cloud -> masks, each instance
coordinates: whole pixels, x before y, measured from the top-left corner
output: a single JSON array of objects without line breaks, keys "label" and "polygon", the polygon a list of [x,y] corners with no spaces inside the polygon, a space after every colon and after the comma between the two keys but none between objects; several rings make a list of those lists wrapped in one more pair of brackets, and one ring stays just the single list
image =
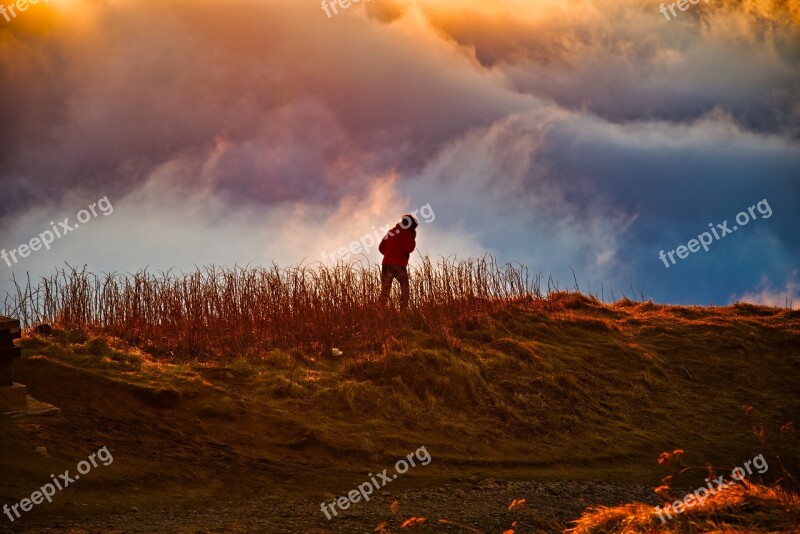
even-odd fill
[{"label": "cloud", "polygon": [[[413,208],[430,202],[438,219],[420,230],[420,252],[435,255],[494,253],[503,260],[523,261],[566,282],[573,266],[584,284],[623,287],[646,285],[658,301],[720,302],[753,286],[759,275],[782,280],[800,259],[800,244],[791,215],[798,201],[800,86],[797,24],[782,16],[779,3],[699,5],[667,23],[651,2],[557,1],[432,0],[364,2],[329,19],[315,2],[232,0],[224,5],[206,0],[113,1],[75,3],[74,9],[58,10],[40,4],[0,32],[0,173],[6,192],[0,199],[0,245],[9,248],[34,237],[56,214],[71,213],[107,194],[117,211],[18,268],[43,275],[64,261],[112,270],[134,270],[145,265],[186,268],[207,263],[295,264],[346,245]],[[657,258],[659,249],[676,246],[766,197],[776,214],[667,272]]]},{"label": "cloud", "polygon": [[229,147],[220,163],[220,192],[238,202],[268,203],[310,197],[328,205],[362,187],[370,175],[419,167],[438,145],[476,125],[486,124],[527,106],[531,98],[509,91],[494,74],[479,71],[426,28],[423,21],[407,19],[401,25],[377,26],[365,18],[342,15],[333,22],[312,6],[295,2],[236,0],[219,10],[215,3],[168,0],[161,2],[87,4],[84,27],[73,30],[69,12],[60,16],[44,39],[31,39],[15,33],[17,28],[0,30],[4,58],[0,114],[8,117],[2,167],[3,181],[17,192],[12,200],[0,199],[0,216],[40,203],[46,195],[77,189],[93,190],[100,185],[118,196],[138,187],[155,168],[173,159],[208,152],[222,136]]},{"label": "cloud", "polygon": [[[796,263],[800,243],[792,231],[794,206],[800,201],[800,189],[795,184],[800,167],[799,145],[778,136],[761,135],[741,129],[726,113],[713,113],[689,123],[675,124],[660,120],[621,124],[544,103],[537,108],[508,117],[487,128],[476,128],[442,150],[421,173],[401,186],[417,202],[429,201],[437,206],[437,218],[446,225],[470,232],[490,251],[506,259],[522,261],[563,281],[571,279],[570,265],[575,269],[584,287],[649,288],[649,295],[662,301],[718,302],[728,296],[725,287],[737,287],[767,264],[772,276],[779,276]],[[729,220],[766,197],[774,211],[772,218],[759,220],[715,245],[712,251],[695,256],[667,271],[658,258],[658,251],[673,249],[706,230],[708,224]],[[441,253],[445,255],[459,252],[445,243]],[[709,276],[720,282],[709,285]]]},{"label": "cloud", "polygon": [[779,2],[694,4],[668,23],[658,11],[657,3],[639,1],[621,3],[608,0],[592,0],[573,2],[518,3],[510,9],[493,9],[494,3],[429,5],[423,10],[439,34],[458,44],[465,53],[477,59],[484,66],[505,74],[519,91],[549,98],[572,109],[586,109],[615,120],[650,118],[686,121],[700,116],[721,105],[748,127],[764,131],[785,131],[794,136],[800,132],[800,117],[797,106],[800,84],[797,51],[800,47],[800,22],[785,17],[787,10],[798,11]]},{"label": "cloud", "polygon": [[774,288],[767,277],[763,276],[757,288],[746,292],[739,296],[731,296],[730,303],[741,302],[745,302],[762,305],[778,307],[788,307],[795,310],[800,304],[800,283],[797,278],[797,271],[795,270],[790,274],[782,288]]}]

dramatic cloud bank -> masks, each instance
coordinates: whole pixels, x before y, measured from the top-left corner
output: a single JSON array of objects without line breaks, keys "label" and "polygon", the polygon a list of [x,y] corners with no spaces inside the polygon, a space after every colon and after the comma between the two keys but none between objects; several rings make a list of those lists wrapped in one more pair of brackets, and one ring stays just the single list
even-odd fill
[{"label": "dramatic cloud bank", "polygon": [[[738,299],[782,305],[799,291],[796,281],[800,252],[795,213],[800,194],[800,10],[784,2],[701,2],[667,22],[652,2],[596,0],[522,1],[371,0],[328,18],[317,2],[290,0],[143,0],[50,0],[0,25],[0,172],[0,248],[11,250],[105,195],[116,209],[10,267],[0,260],[0,290],[11,276],[44,275],[66,262],[98,271],[133,271],[143,267],[188,269],[201,264],[260,264],[309,262],[395,220],[406,210],[430,203],[437,220],[420,228],[419,252],[434,256],[495,254],[502,260],[519,261],[571,285],[573,267],[585,288],[642,289],[657,301],[722,304]],[[774,212],[666,269],[658,252],[672,250],[765,198]]]}]

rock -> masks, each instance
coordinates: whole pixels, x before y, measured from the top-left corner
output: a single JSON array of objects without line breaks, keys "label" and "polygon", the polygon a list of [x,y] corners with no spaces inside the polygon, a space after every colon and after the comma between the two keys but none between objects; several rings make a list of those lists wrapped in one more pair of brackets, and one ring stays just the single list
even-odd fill
[{"label": "rock", "polygon": [[42,446],[39,446],[34,449],[36,453],[48,458],[51,458],[51,456],[46,448]]},{"label": "rock", "polygon": [[135,513],[139,513],[139,509],[137,507],[133,506],[130,509],[130,511]]}]

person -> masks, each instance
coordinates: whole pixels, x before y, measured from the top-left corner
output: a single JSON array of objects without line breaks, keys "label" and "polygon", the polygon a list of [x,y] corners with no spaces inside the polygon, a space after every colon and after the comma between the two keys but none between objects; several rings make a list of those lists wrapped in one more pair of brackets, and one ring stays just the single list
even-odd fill
[{"label": "person", "polygon": [[409,279],[407,267],[411,253],[416,249],[416,229],[419,223],[411,214],[407,214],[402,217],[401,221],[388,232],[379,245],[379,250],[383,256],[381,275],[381,292],[379,300],[379,306],[384,307],[388,301],[393,281],[396,279],[400,285],[401,291],[401,299],[400,304],[401,310],[407,309],[409,301]]}]

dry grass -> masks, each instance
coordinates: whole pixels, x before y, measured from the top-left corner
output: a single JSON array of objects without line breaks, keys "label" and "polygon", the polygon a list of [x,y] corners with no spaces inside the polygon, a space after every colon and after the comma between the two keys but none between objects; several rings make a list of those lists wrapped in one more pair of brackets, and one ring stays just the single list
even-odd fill
[{"label": "dry grass", "polygon": [[330,267],[319,265],[284,268],[219,268],[213,266],[185,274],[140,272],[98,276],[79,269],[62,270],[36,283],[17,284],[16,294],[6,298],[5,313],[20,318],[27,327],[46,322],[68,330],[82,330],[116,336],[144,346],[156,353],[195,358],[228,358],[234,355],[246,355],[273,348],[317,348],[329,353],[333,346],[354,349],[379,349],[398,322],[417,328],[445,333],[464,318],[476,316],[511,302],[543,301],[539,276],[531,278],[525,266],[509,264],[499,265],[489,256],[480,259],[442,260],[435,264],[426,258],[411,273],[412,286],[411,313],[401,316],[393,312],[378,312],[375,301],[380,291],[380,267],[355,263]]},{"label": "dry grass", "polygon": [[[224,358],[172,359],[141,349],[141,345],[109,336],[57,329],[52,336],[29,336],[23,343],[25,355],[40,354],[122,380],[152,380],[159,389],[172,381],[174,390],[195,389],[182,380],[184,370],[197,378],[196,383],[210,383],[230,397],[243,399],[252,417],[277,414],[291,432],[288,441],[299,439],[349,458],[367,458],[425,443],[437,446],[438,458],[458,462],[480,457],[485,464],[543,466],[565,464],[603,471],[609,463],[623,462],[632,478],[639,480],[661,474],[652,460],[662,451],[685,447],[690,463],[732,467],[764,450],[741,407],[753,405],[752,418],[778,437],[780,457],[797,464],[797,443],[779,429],[800,414],[800,391],[797,380],[800,315],[798,311],[734,306],[719,308],[678,307],[626,302],[608,306],[581,294],[551,293],[546,300],[508,302],[490,311],[447,324],[449,333],[409,321],[384,324],[386,334],[377,348],[349,349],[324,357],[319,348],[274,346],[237,354],[232,348]],[[112,351],[125,352],[124,343],[132,344],[132,360]],[[237,435],[236,427],[225,429],[224,436]]]},{"label": "dry grass", "polygon": [[[87,385],[101,376],[155,390],[174,390],[181,400],[173,439],[195,452],[197,434],[231,448],[240,464],[257,466],[266,458],[306,461],[310,456],[341,466],[381,464],[425,442],[439,466],[474,466],[478,458],[483,474],[502,477],[529,471],[550,476],[656,481],[660,474],[652,461],[662,451],[685,447],[688,463],[732,467],[760,452],[783,459],[791,476],[800,476],[800,449],[790,423],[800,412],[800,391],[796,377],[800,366],[800,311],[739,304],[725,307],[663,306],[624,299],[609,305],[576,292],[541,291],[540,280],[518,266],[499,266],[489,259],[426,263],[411,274],[414,283],[411,313],[378,313],[374,307],[379,281],[377,268],[352,265],[333,268],[209,269],[183,275],[110,275],[100,278],[73,270],[21,289],[7,307],[30,327],[40,322],[55,324],[54,335],[38,336],[29,331],[22,345],[30,365],[48,369],[39,376],[47,385],[62,364],[86,373]],[[590,511],[577,525],[576,532],[766,532],[784,519],[797,522],[796,496],[755,485],[744,493],[731,492],[715,503],[661,525],[652,508],[636,504]],[[758,436],[764,429],[774,437],[774,451]],[[680,483],[697,488],[703,475],[692,481],[690,471]],[[186,425],[200,417],[203,432]],[[58,387],[41,387],[47,395],[58,395]],[[43,398],[65,406],[71,398]],[[781,472],[771,461],[769,475]],[[31,360],[35,354],[54,364]]]},{"label": "dry grass", "polygon": [[775,533],[779,532],[794,533],[800,531],[800,497],[776,487],[745,483],[724,490],[709,498],[704,505],[687,508],[683,513],[662,521],[652,506],[637,503],[614,507],[600,507],[584,514],[568,532],[572,534],[700,533]]}]

